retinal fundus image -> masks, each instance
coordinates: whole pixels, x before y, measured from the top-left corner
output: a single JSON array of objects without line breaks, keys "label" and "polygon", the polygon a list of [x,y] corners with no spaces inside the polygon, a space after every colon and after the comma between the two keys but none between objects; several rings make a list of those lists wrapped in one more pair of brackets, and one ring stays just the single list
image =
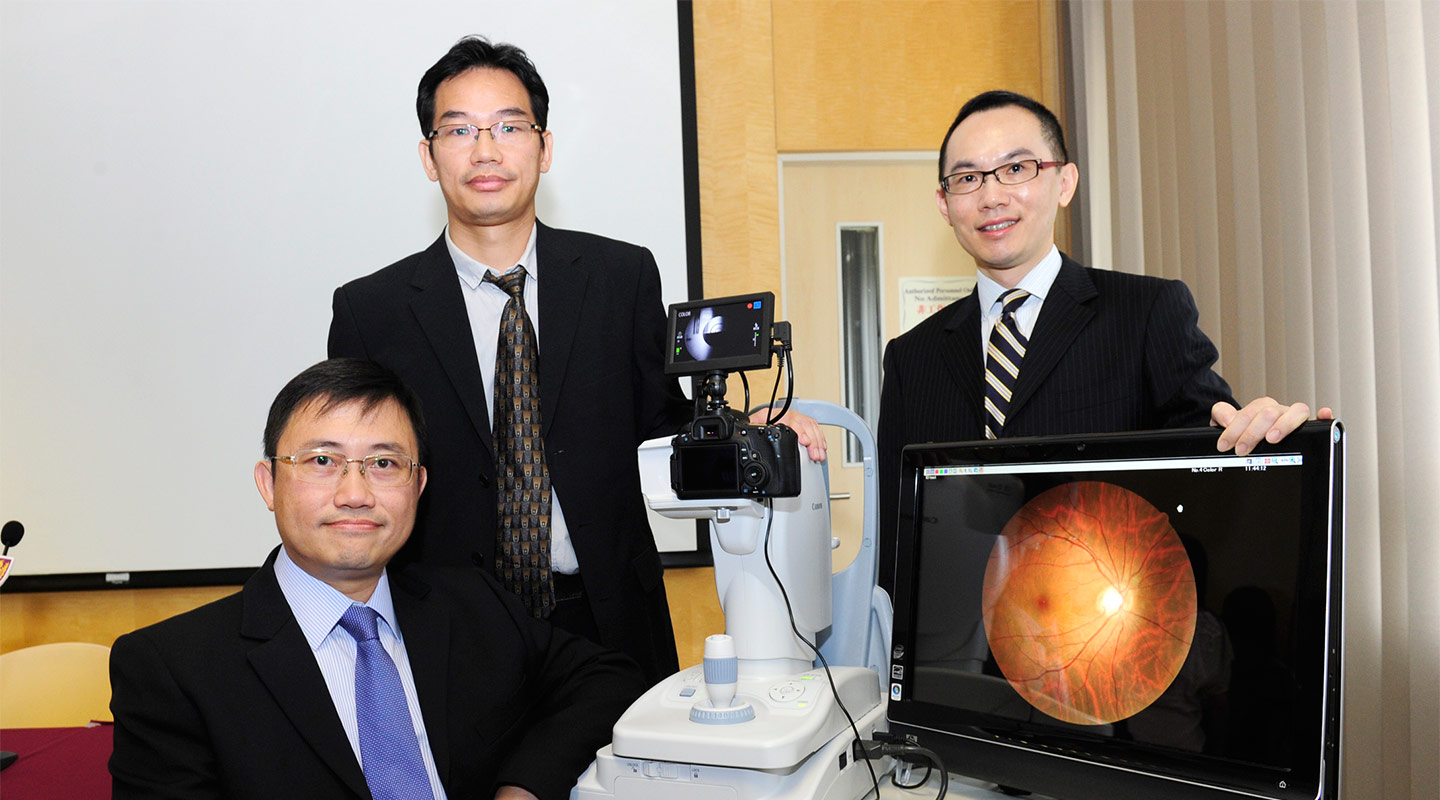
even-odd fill
[{"label": "retinal fundus image", "polygon": [[1061,721],[1090,725],[1111,723],[1131,716],[1151,704],[1173,682],[1190,649],[1196,622],[1197,601],[1194,577],[1186,551],[1166,515],[1133,491],[1100,481],[1080,481],[1049,489],[1027,502],[1006,525],[989,558],[983,585],[982,614],[991,651],[1006,680],[1035,708]]}]

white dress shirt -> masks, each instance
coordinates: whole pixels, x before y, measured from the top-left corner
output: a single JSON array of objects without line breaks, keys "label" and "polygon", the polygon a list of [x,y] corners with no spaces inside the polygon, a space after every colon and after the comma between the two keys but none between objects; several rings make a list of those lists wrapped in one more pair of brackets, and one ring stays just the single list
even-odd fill
[{"label": "white dress shirt", "polygon": [[[337,623],[354,601],[334,588],[307,573],[292,561],[283,546],[275,559],[274,569],[277,581],[320,667],[334,706],[357,760],[363,766],[360,748],[355,693],[356,641]],[[396,666],[435,800],[445,800],[446,796],[440,781],[419,705],[409,660],[395,614],[387,574],[382,573],[375,591],[365,605],[379,613],[378,628],[380,642]]]},{"label": "white dress shirt", "polygon": [[[1053,245],[1051,250],[1015,287],[1026,291],[1030,294],[1016,311],[1016,321],[1022,334],[1028,339],[1031,335],[1045,298],[1058,274],[1062,261],[1057,247]],[[977,271],[976,291],[981,313],[981,338],[980,342],[982,363],[986,362],[989,337],[1003,310],[999,298],[1007,289],[983,273]]]},{"label": "white dress shirt", "polygon": [[[461,283],[487,402],[493,426],[494,371],[498,346],[499,326],[509,295],[498,286],[483,280],[485,272],[494,272],[498,277],[517,265],[511,264],[498,267],[482,264],[465,253],[454,243],[447,226],[446,242]],[[576,574],[580,568],[572,545],[558,495],[552,483],[551,495],[550,546],[552,570],[564,574]],[[527,273],[523,293],[524,306],[535,332],[537,348],[541,336],[537,285],[539,281],[535,252],[537,226],[533,226],[529,239],[519,263]]]}]

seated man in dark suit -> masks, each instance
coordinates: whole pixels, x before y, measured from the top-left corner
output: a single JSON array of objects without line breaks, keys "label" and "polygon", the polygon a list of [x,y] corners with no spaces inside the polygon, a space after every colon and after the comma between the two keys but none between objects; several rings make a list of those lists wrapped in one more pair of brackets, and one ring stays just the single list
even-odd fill
[{"label": "seated man in dark suit", "polygon": [[418,399],[392,372],[369,361],[339,359],[316,364],[289,382],[272,405],[264,436],[265,458],[254,467],[256,485],[275,516],[281,542],[240,593],[117,639],[111,657],[115,748],[110,763],[115,797],[344,798],[563,798],[600,746],[607,742],[615,719],[645,687],[632,661],[532,617],[514,595],[468,569],[415,566],[392,572],[385,567],[413,529],[417,504],[426,484],[426,436]]},{"label": "seated man in dark suit", "polygon": [[1032,98],[996,90],[976,96],[963,106],[941,145],[936,203],[963,249],[973,257],[978,270],[976,290],[893,340],[886,349],[878,437],[881,497],[881,584],[893,589],[900,455],[905,444],[1017,436],[1107,432],[1216,424],[1223,427],[1217,449],[1245,455],[1263,438],[1276,443],[1310,416],[1307,404],[1284,405],[1264,396],[1237,410],[1227,383],[1211,369],[1219,353],[1198,326],[1198,310],[1182,282],[1085,267],[1064,256],[1054,245],[1054,226],[1059,209],[1069,205],[1080,179],[1077,166],[1069,161],[1062,129],[1053,113]]}]

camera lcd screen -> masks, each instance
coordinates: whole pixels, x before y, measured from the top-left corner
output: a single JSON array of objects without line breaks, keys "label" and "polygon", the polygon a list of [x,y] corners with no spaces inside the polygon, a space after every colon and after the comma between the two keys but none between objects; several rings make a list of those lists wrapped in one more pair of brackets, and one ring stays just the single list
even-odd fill
[{"label": "camera lcd screen", "polygon": [[774,297],[771,292],[673,304],[669,310],[669,339],[666,358],[666,373],[676,375],[705,373],[714,370],[730,371],[768,368],[771,362],[771,332],[774,316]]},{"label": "camera lcd screen", "polygon": [[740,480],[740,447],[733,440],[711,444],[694,444],[674,450],[680,486],[685,488],[676,494],[683,499],[739,496]]}]

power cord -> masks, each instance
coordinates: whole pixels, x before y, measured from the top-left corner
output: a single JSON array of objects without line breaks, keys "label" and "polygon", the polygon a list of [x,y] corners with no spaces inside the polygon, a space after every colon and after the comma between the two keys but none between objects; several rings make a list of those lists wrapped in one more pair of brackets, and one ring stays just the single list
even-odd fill
[{"label": "power cord", "polygon": [[788,322],[777,322],[773,324],[772,351],[777,355],[779,362],[768,408],[772,411],[779,392],[780,370],[784,370],[787,377],[787,391],[783,406],[778,414],[767,414],[767,425],[773,424],[787,413],[793,397],[794,376],[793,371],[793,360],[787,357],[791,351],[790,326]]},{"label": "power cord", "polygon": [[[771,531],[774,519],[773,500],[766,496],[764,503],[767,513],[764,543],[764,552],[766,565],[780,590],[794,635],[810,649],[821,663],[838,706],[846,718],[855,737],[855,747],[858,748],[862,740],[855,721],[841,699],[828,663],[817,647],[800,633],[794,617],[792,606],[785,588],[773,566],[770,553]],[[871,778],[877,800],[880,796],[880,788],[877,776],[869,758],[864,759]]]},{"label": "power cord", "polygon": [[917,756],[926,760],[926,772],[919,781],[908,784],[899,782],[893,773],[890,778],[892,784],[903,789],[915,789],[924,785],[929,779],[932,769],[937,770],[940,776],[940,785],[936,800],[943,800],[948,791],[948,772],[942,759],[931,750],[904,742],[888,732],[874,732],[874,739],[856,741],[855,757],[867,760],[889,756],[906,761],[915,761]]}]

